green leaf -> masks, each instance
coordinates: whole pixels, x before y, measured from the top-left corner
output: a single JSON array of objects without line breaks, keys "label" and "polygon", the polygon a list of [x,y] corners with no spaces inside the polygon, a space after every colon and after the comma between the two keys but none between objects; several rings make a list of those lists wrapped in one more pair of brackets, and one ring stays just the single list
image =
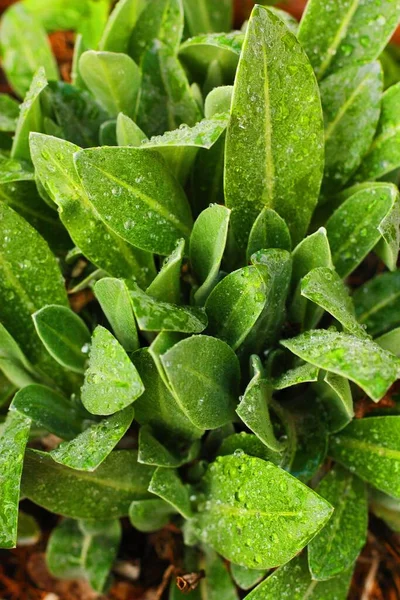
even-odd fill
[{"label": "green leaf", "polygon": [[399,194],[397,187],[391,184],[375,184],[371,183],[370,187],[362,189],[344,201],[328,220],[326,227],[332,254],[332,260],[340,277],[344,278],[356,268],[379,241],[382,236],[384,226],[393,211],[398,212]]},{"label": "green leaf", "polygon": [[237,350],[242,344],[252,330],[263,311],[267,301],[266,285],[256,266],[248,266],[233,272],[228,275],[213,289],[206,302],[205,307],[209,323],[208,330],[211,334],[221,339],[231,346],[233,350]]},{"label": "green leaf", "polygon": [[0,322],[0,368],[12,383],[19,388],[22,388],[35,382],[37,375],[34,369],[16,342],[4,326]]},{"label": "green leaf", "polygon": [[84,521],[80,522],[65,518],[52,532],[49,539],[46,555],[46,562],[50,572],[56,578],[76,578],[85,577],[89,582],[92,588],[99,593],[103,592],[106,585],[108,576],[117,554],[121,539],[121,525],[117,520],[111,521],[100,521],[94,526]]},{"label": "green leaf", "polygon": [[18,520],[17,543],[18,547],[24,546],[28,546],[36,544],[39,540],[41,536],[41,531],[39,526],[35,519],[30,515],[19,510]]},{"label": "green leaf", "polygon": [[181,341],[161,356],[161,360],[178,403],[187,416],[197,428],[208,429],[215,429],[229,422],[234,417],[234,409],[237,402],[240,374],[239,363],[236,356],[230,347],[220,340],[204,335],[197,335]]},{"label": "green leaf", "polygon": [[386,523],[394,532],[399,533],[400,531],[400,505],[399,500],[391,497],[376,490],[372,489],[370,492],[370,508],[375,515]]},{"label": "green leaf", "polygon": [[375,246],[374,251],[386,265],[390,271],[396,271],[400,247],[400,201],[397,201],[392,209],[382,221],[378,228],[382,236],[377,245]]},{"label": "green leaf", "polygon": [[221,86],[212,90],[207,96],[204,103],[204,112],[207,119],[211,119],[217,115],[221,115],[225,113],[229,113],[231,105],[233,90],[233,86]]},{"label": "green leaf", "polygon": [[173,394],[165,384],[152,357],[147,349],[142,349],[132,355],[132,359],[139,372],[145,388],[144,393],[135,403],[135,419],[142,425],[149,425],[161,441],[169,441],[171,446],[176,448],[180,441],[192,441],[201,437],[203,433],[202,429],[198,428],[191,422]]},{"label": "green leaf", "polygon": [[77,411],[72,403],[59,393],[43,385],[35,384],[31,384],[23,388],[17,392],[12,403],[12,408],[30,419],[36,424],[59,437],[69,440],[80,434],[83,426],[83,418]]},{"label": "green leaf", "polygon": [[91,336],[89,331],[86,325],[78,315],[68,308],[64,306],[48,305],[38,311],[32,315],[37,333],[50,355],[61,365],[77,373],[84,373]]},{"label": "green leaf", "polygon": [[276,439],[272,422],[269,413],[269,405],[272,399],[272,387],[268,380],[262,378],[262,374],[259,370],[250,382],[246,389],[243,397],[236,411],[240,418],[253,433],[271,450],[275,452],[282,452],[284,445]]},{"label": "green leaf", "polygon": [[128,354],[138,349],[139,343],[137,328],[133,312],[133,307],[128,288],[122,280],[105,277],[95,284],[94,289],[96,297],[114,332],[115,336]]},{"label": "green leaf", "polygon": [[134,411],[133,407],[129,406],[124,409],[96,424],[92,425],[76,437],[70,441],[63,443],[55,449],[50,452],[51,457],[58,463],[74,469],[85,471],[94,471],[104,461],[128,430],[133,420],[134,415]]},{"label": "green leaf", "polygon": [[165,385],[170,389],[169,382],[160,358],[167,351],[178,342],[188,336],[178,332],[161,331],[153,341],[149,347],[149,352]]},{"label": "green leaf", "polygon": [[177,305],[158,301],[146,294],[137,287],[130,291],[134,311],[137,322],[140,329],[146,331],[174,331],[186,333],[199,333],[205,329],[207,325],[207,317],[204,309]]},{"label": "green leaf", "polygon": [[128,356],[123,348],[110,332],[101,326],[97,326],[92,337],[92,343],[90,351],[88,368],[85,374],[85,380],[82,389],[82,403],[89,412],[96,415],[110,415],[132,404],[144,391],[144,387],[136,368],[131,362]]},{"label": "green leaf", "polygon": [[397,328],[383,335],[376,339],[376,342],[384,349],[395,354],[400,359],[400,328]]},{"label": "green leaf", "polygon": [[283,322],[285,315],[285,305],[291,277],[292,261],[289,253],[285,250],[273,249],[263,251],[259,251],[251,257],[252,263],[258,270],[265,283],[265,291],[266,301],[263,310],[254,327],[244,341],[239,350],[239,355],[243,358],[250,354],[259,354],[275,342],[280,328]]},{"label": "green leaf", "polygon": [[369,334],[375,337],[387,332],[400,325],[400,315],[398,309],[398,303],[400,296],[400,270],[392,273],[383,273],[375,277],[357,289],[353,297],[358,321],[365,326]]},{"label": "green leaf", "polygon": [[100,146],[118,146],[116,134],[116,119],[111,119],[106,121],[101,125],[99,135]]},{"label": "green leaf", "polygon": [[337,432],[344,428],[351,421],[354,416],[353,400],[349,380],[331,372],[326,372],[323,378],[315,387],[317,390],[319,398],[323,401],[328,423],[328,428],[331,433]]},{"label": "green leaf", "polygon": [[359,337],[366,337],[365,329],[358,322],[355,316],[355,310],[352,300],[344,283],[334,270],[324,267],[319,267],[311,271],[302,279],[301,286],[301,295],[310,300],[331,314],[336,319],[340,322],[346,331]]},{"label": "green leaf", "polygon": [[287,226],[284,220],[272,209],[268,208],[264,208],[255,221],[250,232],[246,254],[248,262],[252,255],[258,251],[272,248],[276,248],[291,251],[291,237]]},{"label": "green leaf", "polygon": [[136,148],[97,148],[78,152],[74,157],[76,166],[89,199],[101,217],[116,234],[135,246],[148,251],[166,255],[173,251],[176,243],[182,237],[187,239],[190,234],[192,220],[188,203],[183,190],[167,169],[162,158],[155,153],[145,153]]},{"label": "green leaf", "polygon": [[120,146],[130,146],[137,147],[141,146],[142,142],[148,139],[141,129],[137,126],[135,122],[124,114],[120,113],[117,118],[117,125],[116,132],[118,144]]},{"label": "green leaf", "polygon": [[2,482],[0,498],[0,548],[12,548],[16,546],[17,542],[18,512],[18,507],[20,495],[20,483],[25,449],[30,429],[31,420],[20,414],[15,412],[9,412],[0,436],[0,477]]},{"label": "green leaf", "polygon": [[133,29],[141,12],[145,6],[144,0],[120,0],[116,5],[109,18],[99,43],[99,50],[113,52],[128,53],[129,44]]},{"label": "green leaf", "polygon": [[139,126],[148,136],[160,135],[167,131],[178,128],[181,123],[192,127],[200,120],[201,116],[199,108],[190,88],[186,74],[174,52],[166,43],[157,41],[156,48],[146,51],[141,61],[142,75],[142,83],[141,94],[136,119]]},{"label": "green leaf", "polygon": [[52,377],[60,378],[58,382],[61,386],[63,377],[55,362],[51,359],[37,336],[31,315],[44,305],[51,303],[62,305],[68,305],[62,276],[57,262],[46,243],[41,237],[29,224],[10,208],[4,204],[0,202],[0,218],[3,241],[0,251],[0,319],[32,364],[41,368]]},{"label": "green leaf", "polygon": [[89,260],[112,275],[131,279],[136,277],[140,284],[145,285],[149,283],[155,274],[154,261],[149,253],[138,250],[120,238],[109,226],[107,222],[103,222],[94,206],[90,201],[81,184],[73,162],[73,156],[80,148],[63,140],[48,136],[36,134],[31,134],[30,140],[31,151],[37,175],[43,184],[46,190],[59,208],[60,217],[75,243]]},{"label": "green leaf", "polygon": [[189,519],[193,516],[190,500],[190,492],[189,487],[183,484],[176,470],[159,467],[155,471],[149,485],[149,491],[155,494],[173,506],[184,518]]},{"label": "green leaf", "polygon": [[0,182],[2,185],[10,183],[21,182],[33,182],[35,179],[35,174],[29,162],[5,156],[0,156]]},{"label": "green leaf", "polygon": [[172,50],[176,51],[179,46],[183,31],[183,10],[181,0],[152,0],[152,2],[145,3],[144,8],[141,12],[135,26],[130,39],[129,54],[138,62],[146,50],[150,50],[155,42],[160,42],[168,45]]},{"label": "green leaf", "polygon": [[129,509],[129,518],[133,527],[138,530],[145,533],[157,531],[166,526],[170,521],[171,517],[176,511],[171,505],[161,499],[149,499],[147,500],[143,500],[133,501]]},{"label": "green leaf", "polygon": [[363,3],[358,0],[343,0],[339,2],[331,3],[324,0],[310,0],[301,22],[298,34],[299,40],[307,52],[318,78],[321,79],[328,74],[352,65],[361,65],[377,59],[392,35],[399,21],[398,7],[391,1],[377,4],[374,0],[367,0]]},{"label": "green leaf", "polygon": [[271,451],[257,436],[244,432],[231,434],[223,440],[217,452],[218,456],[224,456],[233,454],[241,451],[248,455],[260,458],[267,461],[270,461],[277,465],[281,466],[282,458],[282,454]]},{"label": "green leaf", "polygon": [[9,132],[15,132],[19,115],[19,103],[10,96],[6,94],[0,94],[0,131]]},{"label": "green leaf", "polygon": [[290,305],[289,314],[291,321],[302,324],[305,327],[316,324],[322,316],[322,311],[313,304],[311,305],[301,294],[301,280],[312,270],[319,267],[325,267],[332,268],[332,260],[330,247],[325,228],[320,228],[314,233],[306,237],[297,245],[292,254],[292,276],[291,285],[293,292],[293,298]]},{"label": "green leaf", "polygon": [[248,590],[252,588],[257,584],[264,578],[268,571],[266,570],[249,569],[245,567],[231,563],[230,568],[231,574],[233,579],[240,589],[244,590]]},{"label": "green leaf", "polygon": [[368,151],[365,155],[362,163],[354,178],[355,181],[362,181],[378,179],[398,168],[400,164],[400,154],[398,148],[400,121],[399,108],[400,88],[400,84],[396,84],[389,88],[383,95],[382,100],[381,115],[376,135],[374,140]]},{"label": "green leaf", "polygon": [[365,484],[351,473],[338,466],[333,468],[322,480],[316,489],[319,494],[335,507],[332,518],[310,543],[308,550],[308,556],[310,571],[313,579],[318,581],[330,579],[348,570],[354,564],[366,541],[368,518],[368,508]]},{"label": "green leaf", "polygon": [[[39,194],[37,184],[32,180],[18,180],[18,172],[10,173],[2,172],[0,176],[6,179],[15,179],[7,183],[0,183],[0,200],[9,206],[19,214],[35,229],[42,235],[56,254],[63,253],[71,245],[71,241],[67,232],[60,221],[57,212],[45,203]],[[17,162],[13,159],[9,159],[10,165],[16,166]],[[23,179],[31,176],[26,173],[19,173]]]},{"label": "green leaf", "polygon": [[207,600],[239,600],[238,593],[227,568],[223,560],[210,548],[204,547],[204,568],[206,573],[206,577],[200,581],[201,594],[202,599]]},{"label": "green leaf", "polygon": [[93,95],[111,117],[116,117],[121,111],[129,116],[134,116],[140,84],[141,77],[139,68],[133,60],[125,54],[114,52],[97,52],[89,50],[81,55],[79,63],[80,73],[85,83]]},{"label": "green leaf", "polygon": [[110,118],[88,91],[82,90],[64,82],[50,82],[43,95],[47,104],[51,106],[56,124],[61,130],[63,137],[70,142],[76,144],[81,147],[89,147],[97,145],[99,137],[100,126]]},{"label": "green leaf", "polygon": [[196,3],[191,0],[183,0],[185,17],[191,36],[204,33],[212,32],[229,31],[232,25],[233,11],[231,0],[221,0],[217,5],[211,0],[198,0]]},{"label": "green leaf", "polygon": [[14,90],[19,96],[23,97],[29,89],[33,76],[39,68],[43,67],[48,79],[59,79],[58,71],[56,62],[54,58],[45,32],[38,21],[26,10],[21,2],[7,10],[2,19],[1,32],[1,44],[3,60],[2,62],[7,78]]},{"label": "green leaf", "polygon": [[209,150],[220,138],[224,132],[227,126],[229,118],[229,113],[222,113],[214,116],[208,119],[204,119],[192,127],[182,125],[176,130],[172,131],[168,131],[163,135],[153,137],[147,141],[143,141],[140,147],[146,149],[150,149],[157,150],[164,158],[170,169],[181,183],[184,184],[188,177],[199,148],[203,148]]},{"label": "green leaf", "polygon": [[236,564],[257,569],[275,567],[288,561],[304,547],[307,543],[324,525],[331,516],[332,508],[327,502],[282,469],[260,459],[244,455],[234,456],[219,457],[208,469],[204,482],[205,503],[193,519],[196,533],[202,541],[208,544],[223,556]]},{"label": "green leaf", "polygon": [[384,395],[397,378],[400,363],[396,357],[385,351],[376,343],[369,339],[361,339],[355,336],[337,332],[333,330],[314,330],[288,340],[281,341],[282,345],[304,360],[318,367],[332,372],[347,378],[356,383],[375,401],[379,401]]},{"label": "green leaf", "polygon": [[182,61],[187,67],[197,81],[203,82],[207,74],[207,72],[213,62],[217,62],[222,72],[223,79],[223,83],[229,84],[233,82],[241,51],[244,39],[244,33],[237,31],[233,31],[228,33],[210,33],[202,35],[197,35],[185,41],[180,47],[179,52],[179,56]]},{"label": "green leaf", "polygon": [[75,40],[71,71],[71,81],[74,87],[83,90],[87,90],[86,84],[84,82],[81,76],[79,68],[79,63],[81,55],[88,50],[83,39],[82,35],[77,35]]},{"label": "green leaf", "polygon": [[323,186],[323,194],[328,195],[341,188],[348,180],[360,164],[371,144],[374,137],[380,114],[381,95],[383,90],[382,71],[379,61],[359,67],[350,67],[335,73],[323,81],[320,87],[322,105],[325,118],[325,170]]},{"label": "green leaf", "polygon": [[44,69],[40,68],[33,77],[31,85],[27,92],[24,102],[21,106],[12,147],[10,157],[30,161],[29,135],[31,131],[42,132],[43,124],[43,119],[42,110],[40,104],[40,98],[42,91],[48,86]]},{"label": "green leaf", "polygon": [[179,240],[174,251],[167,257],[162,265],[161,269],[153,281],[145,292],[159,302],[165,301],[170,303],[179,304],[181,299],[180,282],[181,270],[184,253],[185,244],[184,240]]},{"label": "green leaf", "polygon": [[346,572],[326,582],[319,582],[312,579],[308,568],[306,555],[302,554],[291,561],[291,562],[277,570],[271,575],[248,595],[246,596],[245,600],[274,600],[287,597],[293,600],[347,600],[353,569],[351,568]]},{"label": "green leaf", "polygon": [[137,463],[137,451],[123,450],[113,451],[99,467],[92,473],[78,471],[56,463],[48,454],[33,450],[28,450],[26,454],[22,483],[22,494],[35,503],[57,514],[73,518],[96,520],[117,518],[128,515],[130,503],[134,500],[144,499],[150,497],[147,490],[154,468]]},{"label": "green leaf", "polygon": [[273,388],[277,390],[282,390],[302,383],[318,381],[319,368],[307,363],[298,366],[285,372],[273,381]]},{"label": "green leaf", "polygon": [[197,456],[199,452],[199,445],[198,440],[189,446],[177,443],[176,438],[172,444],[167,444],[159,442],[154,435],[152,429],[148,426],[142,426],[139,431],[139,448],[138,461],[143,464],[172,468],[179,467],[194,460]]},{"label": "green leaf", "polygon": [[190,239],[190,260],[200,286],[195,293],[195,299],[197,304],[203,304],[216,284],[221,263],[227,240],[230,211],[223,206],[214,204],[202,212],[195,222]]},{"label": "green leaf", "polygon": [[[286,221],[294,243],[298,243],[307,230],[312,214],[317,202],[323,167],[323,127],[321,106],[316,82],[309,62],[296,38],[278,17],[264,8],[257,5],[253,10],[249,23],[236,77],[232,105],[231,120],[227,130],[225,176],[225,191],[227,207],[232,208],[232,226],[239,245],[245,248],[253,224],[259,213],[265,206],[276,210]],[[254,112],[254,106],[261,107],[259,111]],[[288,74],[282,79],[282,72]]]},{"label": "green leaf", "polygon": [[398,474],[400,470],[400,416],[382,416],[354,420],[343,430],[331,439],[329,454],[337,461],[366,481],[378,489],[396,498],[400,498],[400,484]]}]

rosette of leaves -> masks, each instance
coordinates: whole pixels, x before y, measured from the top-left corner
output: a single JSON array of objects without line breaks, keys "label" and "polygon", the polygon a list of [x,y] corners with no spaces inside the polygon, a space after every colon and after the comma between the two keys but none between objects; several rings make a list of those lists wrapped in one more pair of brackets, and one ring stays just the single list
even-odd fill
[{"label": "rosette of leaves", "polygon": [[[206,572],[192,597],[238,599],[238,588],[249,591],[248,600],[285,598],[345,600],[355,563],[366,539],[368,506],[391,525],[398,528],[400,491],[400,417],[393,390],[400,371],[400,272],[396,269],[399,250],[400,82],[385,90],[381,56],[400,16],[398,2],[310,0],[299,27],[284,12],[256,5],[244,31],[232,31],[232,1],[120,0],[111,11],[107,1],[54,2],[25,0],[7,9],[1,24],[3,65],[11,86],[23,102],[0,96],[0,404],[0,544],[5,549],[40,535],[30,516],[18,510],[22,499],[63,517],[48,539],[47,560],[50,571],[57,577],[85,577],[96,591],[106,591],[121,539],[120,517],[129,517],[133,527],[146,534],[172,523],[183,532],[181,572]],[[45,33],[63,28],[77,31],[71,84],[61,80]],[[172,581],[171,599],[182,597]]]}]

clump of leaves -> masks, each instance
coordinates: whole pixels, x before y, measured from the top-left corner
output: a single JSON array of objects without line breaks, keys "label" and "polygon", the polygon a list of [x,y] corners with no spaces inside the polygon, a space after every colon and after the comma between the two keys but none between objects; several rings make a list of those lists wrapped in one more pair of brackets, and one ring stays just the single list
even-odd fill
[{"label": "clump of leaves", "polygon": [[[192,597],[237,599],[238,589],[249,590],[248,600],[287,598],[345,599],[356,559],[366,540],[368,507],[398,529],[400,505],[400,416],[393,386],[400,373],[400,273],[396,267],[399,250],[400,78],[384,49],[400,18],[399,2],[310,0],[300,26],[284,12],[256,5],[243,31],[231,31],[232,0],[120,0],[110,14],[108,0],[65,1],[25,0],[8,9],[1,23],[3,66],[16,95],[25,97],[21,107],[9,96],[0,96],[0,318],[0,401],[2,407],[0,449],[0,543],[5,549],[31,537],[32,520],[19,511],[19,499],[27,499],[63,518],[51,534],[46,557],[51,572],[58,577],[85,576],[96,591],[105,591],[121,537],[120,518],[129,516],[132,526],[143,532],[154,532],[171,522],[183,531],[185,544],[180,573],[206,572]],[[59,28],[77,31],[71,84],[61,81],[45,33]],[[172,582],[171,600],[183,596]],[[43,440],[53,433],[51,449]]]}]

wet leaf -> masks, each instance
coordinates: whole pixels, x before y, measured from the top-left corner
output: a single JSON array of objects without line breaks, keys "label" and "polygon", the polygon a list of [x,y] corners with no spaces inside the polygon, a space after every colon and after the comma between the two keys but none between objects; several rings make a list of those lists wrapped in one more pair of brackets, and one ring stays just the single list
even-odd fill
[{"label": "wet leaf", "polygon": [[81,55],[79,63],[80,73],[86,85],[96,99],[111,117],[117,117],[120,112],[130,116],[134,116],[141,80],[140,69],[132,59],[125,54],[114,52],[97,52],[90,50]]},{"label": "wet leaf", "polygon": [[213,289],[206,302],[205,307],[209,323],[208,330],[213,335],[221,339],[231,346],[233,350],[237,350],[249,335],[263,311],[267,301],[266,286],[256,266],[248,266],[233,272],[228,275]]},{"label": "wet leaf", "polygon": [[148,331],[173,331],[187,333],[199,333],[205,329],[207,325],[207,317],[204,309],[177,305],[158,301],[146,294],[137,287],[130,290],[133,308],[138,325],[141,330]]},{"label": "wet leaf", "polygon": [[[311,66],[296,38],[276,15],[259,6],[254,8],[248,27],[235,82],[231,118],[227,133],[225,172],[225,192],[227,206],[232,209],[232,225],[239,245],[245,248],[252,225],[259,213],[265,206],[276,210],[286,221],[294,242],[298,243],[306,231],[316,204],[322,176],[323,162],[323,127],[321,106],[317,87]],[[264,108],[258,112],[253,111],[256,104]],[[290,168],[296,162],[296,168]]]},{"label": "wet leaf", "polygon": [[84,373],[87,356],[91,336],[86,324],[71,310],[64,306],[49,305],[32,314],[37,333],[50,355],[59,363],[63,366],[77,373]]},{"label": "wet leaf", "polygon": [[105,419],[96,424],[91,425],[86,430],[70,441],[62,443],[55,449],[50,452],[51,456],[56,462],[71,468],[84,471],[93,471],[105,460],[127,431],[131,424],[134,416],[134,411],[133,407],[129,406],[124,409]]},{"label": "wet leaf", "polygon": [[169,172],[162,158],[155,153],[145,153],[136,148],[97,148],[78,152],[74,157],[77,169],[90,201],[109,228],[128,242],[141,249],[165,255],[172,252],[177,241],[182,238],[187,239],[190,234],[192,221],[189,206],[183,190]]},{"label": "wet leaf", "polygon": [[399,362],[396,357],[385,351],[377,344],[369,339],[362,339],[355,336],[330,330],[314,330],[288,340],[281,341],[282,345],[304,360],[316,366],[347,378],[356,383],[375,401],[379,401],[384,395],[397,378],[399,367]]},{"label": "wet leaf", "polygon": [[400,156],[398,148],[400,117],[399,110],[400,84],[396,84],[389,88],[384,94],[382,98],[382,110],[377,132],[374,140],[365,156],[361,165],[354,178],[355,181],[375,180],[380,178],[397,168],[400,164]]},{"label": "wet leaf", "polygon": [[151,254],[136,249],[117,235],[109,226],[107,222],[102,221],[97,211],[85,192],[76,172],[73,160],[74,155],[80,148],[63,140],[48,136],[32,134],[30,140],[32,156],[37,174],[47,191],[58,207],[61,220],[70,234],[74,242],[89,260],[115,277],[136,278],[141,285],[149,284],[155,273],[154,263]]},{"label": "wet leaf", "polygon": [[[327,502],[286,472],[270,463],[257,458],[243,455],[220,457],[208,468],[203,485],[205,497],[204,505],[194,517],[195,531],[202,541],[208,544],[223,556],[236,564],[257,569],[274,567],[289,561],[321,529],[331,516],[332,508]],[[254,517],[256,512],[259,516],[256,521]]]},{"label": "wet leaf", "polygon": [[183,484],[176,470],[159,467],[155,471],[149,485],[149,491],[158,496],[171,505],[185,518],[190,519],[193,515],[190,502],[190,491],[188,486]]},{"label": "wet leaf", "polygon": [[29,449],[26,454],[22,483],[22,494],[40,506],[63,516],[80,519],[88,519],[93,521],[116,518],[128,515],[130,503],[134,500],[144,499],[150,497],[147,488],[154,470],[151,466],[140,465],[137,461],[137,455],[136,451],[119,450],[112,452],[100,466],[93,473],[83,472],[68,468],[53,461],[49,454]]},{"label": "wet leaf", "polygon": [[137,147],[141,146],[142,142],[149,139],[147,137],[134,121],[124,114],[120,113],[117,119],[117,123],[116,132],[118,144],[120,146],[130,146]]},{"label": "wet leaf", "polygon": [[8,413],[0,438],[0,474],[2,485],[0,500],[0,548],[12,548],[16,546],[17,542],[18,514],[18,509],[20,494],[20,483],[25,449],[31,425],[31,421],[23,415],[13,411]]},{"label": "wet leaf", "polygon": [[311,271],[302,279],[301,286],[301,295],[307,298],[328,312],[341,323],[346,331],[360,337],[366,337],[365,329],[358,322],[355,316],[355,309],[351,298],[345,285],[335,271],[325,267],[319,267]]},{"label": "wet leaf", "polygon": [[361,478],[380,490],[396,498],[400,498],[399,474],[400,470],[400,438],[399,434],[400,428],[400,416],[382,416],[354,420],[338,434],[331,439],[329,455]]},{"label": "wet leaf", "polygon": [[298,34],[299,40],[305,49],[319,79],[332,72],[336,72],[347,66],[364,64],[373,61],[379,56],[389,40],[397,25],[399,20],[398,8],[395,2],[386,2],[377,4],[374,0],[367,0],[363,2],[351,0],[342,0],[338,3],[334,0],[310,0],[301,22]]},{"label": "wet leaf", "polygon": [[204,547],[204,568],[206,573],[206,577],[200,581],[200,587],[203,600],[238,600],[239,596],[230,574],[222,558],[210,548]]},{"label": "wet leaf", "polygon": [[29,135],[31,131],[41,132],[43,128],[43,116],[40,104],[40,96],[42,92],[48,85],[44,69],[40,68],[35,74],[25,97],[24,101],[21,105],[11,152],[11,158],[30,160]]},{"label": "wet leaf", "polygon": [[136,368],[131,362],[128,356],[123,348],[110,332],[101,326],[97,326],[92,337],[88,368],[85,374],[85,380],[82,390],[82,403],[89,412],[96,415],[110,415],[128,406],[138,398],[144,392],[144,387]]},{"label": "wet leaf", "polygon": [[397,328],[383,335],[376,339],[376,342],[383,348],[388,351],[393,353],[400,359],[400,328]]},{"label": "wet leaf", "polygon": [[328,220],[326,227],[332,254],[332,259],[339,276],[343,278],[350,274],[356,268],[379,241],[384,231],[383,227],[393,212],[398,213],[399,194],[397,188],[391,184],[371,184],[371,186],[360,190],[343,202]]},{"label": "wet leaf", "polygon": [[308,553],[309,566],[313,579],[318,581],[330,579],[348,570],[354,564],[366,541],[368,518],[367,498],[365,484],[354,475],[338,466],[336,466],[325,476],[316,488],[317,493],[326,499],[335,509],[332,517],[326,525],[309,544]]},{"label": "wet leaf", "polygon": [[[323,81],[320,87],[322,104],[325,120],[325,170],[323,186],[323,194],[328,195],[341,188],[349,179],[360,164],[371,144],[374,137],[380,114],[381,97],[383,89],[382,73],[380,63],[374,62],[360,67],[351,67],[338,71]],[[346,148],[346,153],[342,152],[342,148]]]},{"label": "wet leaf", "polygon": [[306,555],[302,554],[291,561],[291,562],[277,570],[271,575],[248,595],[246,596],[245,600],[275,600],[278,598],[294,600],[346,600],[348,596],[348,592],[352,575],[353,568],[340,575],[325,582],[318,582],[311,579],[307,563]]},{"label": "wet leaf", "polygon": [[[155,50],[151,49],[146,51],[141,61],[142,75],[142,89],[136,119],[139,126],[148,136],[161,135],[166,131],[170,131],[178,128],[182,123],[192,127],[200,120],[201,114],[197,103],[193,95],[185,72],[174,51],[164,42],[157,41]],[[169,0],[160,0],[164,2]]]},{"label": "wet leaf", "polygon": [[228,423],[234,417],[234,410],[238,397],[238,390],[240,375],[239,363],[235,354],[227,344],[218,339],[203,335],[197,335],[181,341],[160,357],[174,394],[181,408],[194,425],[202,429],[214,429]]},{"label": "wet leaf", "polygon": [[188,417],[174,395],[165,384],[158,371],[156,364],[147,349],[142,349],[132,355],[132,360],[137,368],[145,388],[142,395],[135,403],[135,419],[142,425],[150,425],[158,439],[169,441],[172,447],[176,447],[177,441],[192,441],[201,437],[203,433],[202,429],[195,426]]},{"label": "wet leaf", "polygon": [[19,105],[17,101],[10,96],[6,94],[0,94],[0,131],[11,132],[15,132],[19,115]]},{"label": "wet leaf", "polygon": [[0,323],[0,369],[15,386],[22,388],[30,384],[35,382],[37,376],[33,367],[29,362],[24,354],[16,342],[8,332],[6,328]]},{"label": "wet leaf", "polygon": [[182,444],[182,448],[179,448],[179,444],[175,443],[161,443],[154,435],[152,429],[148,426],[142,426],[139,431],[139,450],[138,461],[143,464],[153,465],[159,467],[176,468],[190,462],[196,458],[199,452],[200,447],[198,441],[190,445]]}]

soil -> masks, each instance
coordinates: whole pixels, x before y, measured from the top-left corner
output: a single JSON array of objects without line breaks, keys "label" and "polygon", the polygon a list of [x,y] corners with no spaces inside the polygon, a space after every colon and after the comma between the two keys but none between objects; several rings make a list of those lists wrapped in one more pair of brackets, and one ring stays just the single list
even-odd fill
[{"label": "soil", "polygon": [[[45,549],[49,534],[59,519],[28,501],[22,501],[22,509],[36,518],[42,529],[41,539],[35,545],[9,550],[0,550],[0,600],[167,600],[170,581],[175,582],[188,596],[203,575],[202,573],[186,574],[180,568],[183,541],[180,532],[173,526],[168,526],[155,534],[143,535],[132,528],[127,521],[123,521],[123,538],[118,559],[112,573],[113,582],[107,595],[101,596],[94,593],[84,580],[65,581],[57,580],[48,573],[45,561]],[[357,563],[348,600],[400,600],[400,535],[394,533],[380,520],[371,515],[367,543]],[[59,64],[62,77],[65,81],[70,81],[70,77],[74,38],[73,32],[55,32],[48,37]],[[393,393],[400,394],[400,386],[396,386],[378,405],[365,398],[360,400],[356,407],[356,414],[358,418],[378,408],[394,406]],[[239,27],[248,16],[254,4],[253,0],[235,0],[235,26]],[[292,13],[298,19],[301,15],[307,0],[288,0],[278,5]],[[377,270],[381,267],[374,262],[355,274],[353,284],[358,285],[371,275],[370,269]],[[70,297],[74,309],[77,313],[92,299],[84,292]],[[0,68],[0,93],[12,93]],[[0,0],[0,14],[10,5],[17,0]],[[400,44],[400,28],[393,37],[393,42]]]}]

